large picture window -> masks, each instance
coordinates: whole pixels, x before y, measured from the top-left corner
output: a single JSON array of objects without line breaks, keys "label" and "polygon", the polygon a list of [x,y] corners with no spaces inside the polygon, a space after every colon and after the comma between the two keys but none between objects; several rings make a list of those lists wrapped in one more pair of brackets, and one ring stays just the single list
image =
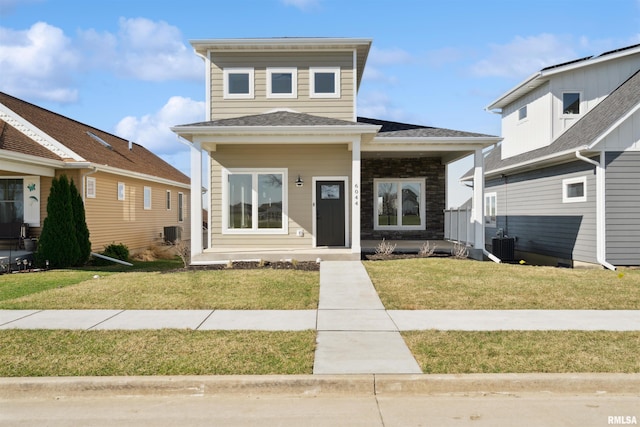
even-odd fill
[{"label": "large picture window", "polygon": [[235,169],[225,171],[223,179],[226,184],[225,203],[226,207],[223,211],[223,232],[232,233],[287,233],[287,210],[286,197],[287,175],[286,170],[278,169],[270,169],[248,170]]},{"label": "large picture window", "polygon": [[375,179],[374,184],[375,200],[378,201],[374,204],[375,210],[375,229],[394,229],[421,230],[425,229],[425,202],[424,179]]}]

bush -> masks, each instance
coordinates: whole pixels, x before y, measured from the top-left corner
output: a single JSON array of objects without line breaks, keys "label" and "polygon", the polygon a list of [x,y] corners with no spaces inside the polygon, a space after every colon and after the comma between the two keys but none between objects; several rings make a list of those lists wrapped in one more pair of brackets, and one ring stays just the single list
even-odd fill
[{"label": "bush", "polygon": [[[122,243],[116,244],[115,242],[105,246],[104,252],[101,252],[102,255],[128,262],[130,255],[128,247]],[[102,259],[103,258],[93,257],[93,265],[102,266],[111,265],[114,264],[110,261]]]},{"label": "bush", "polygon": [[104,252],[101,253],[106,256],[107,256],[124,261],[129,261],[130,254],[128,248],[125,244],[121,243],[118,244],[112,243],[106,246]]}]

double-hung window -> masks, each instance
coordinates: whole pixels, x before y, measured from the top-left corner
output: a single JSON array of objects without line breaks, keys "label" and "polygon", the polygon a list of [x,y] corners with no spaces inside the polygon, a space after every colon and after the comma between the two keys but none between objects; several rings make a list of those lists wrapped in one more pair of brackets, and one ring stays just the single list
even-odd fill
[{"label": "double-hung window", "polygon": [[225,68],[223,71],[223,81],[224,99],[254,99],[254,68]]},{"label": "double-hung window", "polygon": [[423,177],[418,179],[374,179],[374,196],[377,203],[374,203],[375,217],[374,229],[425,230],[425,181]]},{"label": "double-hung window", "polygon": [[486,226],[492,227],[496,227],[497,213],[497,194],[494,192],[490,193],[486,193],[484,203],[484,221]]},{"label": "double-hung window", "polygon": [[297,70],[294,66],[290,68],[267,68],[267,98],[297,98]]},{"label": "double-hung window", "polygon": [[86,197],[89,198],[96,198],[96,192],[97,194],[96,185],[96,178],[92,177],[87,177],[86,180]]},{"label": "double-hung window", "polygon": [[24,196],[23,179],[15,179],[9,178],[7,179],[0,179],[0,224],[9,223],[20,223],[24,222]]},{"label": "double-hung window", "polygon": [[309,67],[310,91],[310,98],[340,98],[340,67]]},{"label": "double-hung window", "polygon": [[120,201],[124,201],[125,199],[126,192],[125,189],[125,183],[123,182],[118,182],[117,187],[117,199]]},{"label": "double-hung window", "polygon": [[143,206],[145,210],[150,210],[152,207],[152,201],[151,199],[152,195],[152,191],[151,187],[144,186],[143,191]]},{"label": "double-hung window", "polygon": [[581,97],[579,92],[564,92],[562,96],[562,115],[576,115],[580,114],[580,99]]},{"label": "double-hung window", "polygon": [[183,222],[184,220],[184,195],[182,192],[178,192],[178,222]]},{"label": "double-hung window", "polygon": [[223,233],[286,234],[288,230],[287,218],[287,169],[230,169],[223,171],[224,196],[223,201]]}]

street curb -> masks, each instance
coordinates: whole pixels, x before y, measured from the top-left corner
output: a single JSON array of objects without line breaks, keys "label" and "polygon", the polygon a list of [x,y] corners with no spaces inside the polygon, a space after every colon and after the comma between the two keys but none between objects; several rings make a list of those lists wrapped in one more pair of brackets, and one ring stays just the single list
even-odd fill
[{"label": "street curb", "polygon": [[33,398],[44,398],[159,395],[166,396],[210,396],[227,394],[312,396],[341,394],[356,395],[418,395],[515,393],[534,392],[592,394],[627,394],[640,395],[640,374],[483,374],[437,375],[364,374],[360,375],[316,375],[216,376],[200,376],[56,377],[0,378],[0,399],[5,400]]}]

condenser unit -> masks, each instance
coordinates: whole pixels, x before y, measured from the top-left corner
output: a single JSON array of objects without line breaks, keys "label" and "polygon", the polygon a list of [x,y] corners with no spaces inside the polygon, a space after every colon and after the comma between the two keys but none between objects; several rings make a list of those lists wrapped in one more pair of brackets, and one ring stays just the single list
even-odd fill
[{"label": "condenser unit", "polygon": [[492,238],[492,253],[502,261],[514,261],[515,257],[515,238],[503,237]]},{"label": "condenser unit", "polygon": [[166,243],[172,244],[176,242],[181,240],[181,227],[177,226],[166,226],[168,227],[164,227],[164,239]]}]

